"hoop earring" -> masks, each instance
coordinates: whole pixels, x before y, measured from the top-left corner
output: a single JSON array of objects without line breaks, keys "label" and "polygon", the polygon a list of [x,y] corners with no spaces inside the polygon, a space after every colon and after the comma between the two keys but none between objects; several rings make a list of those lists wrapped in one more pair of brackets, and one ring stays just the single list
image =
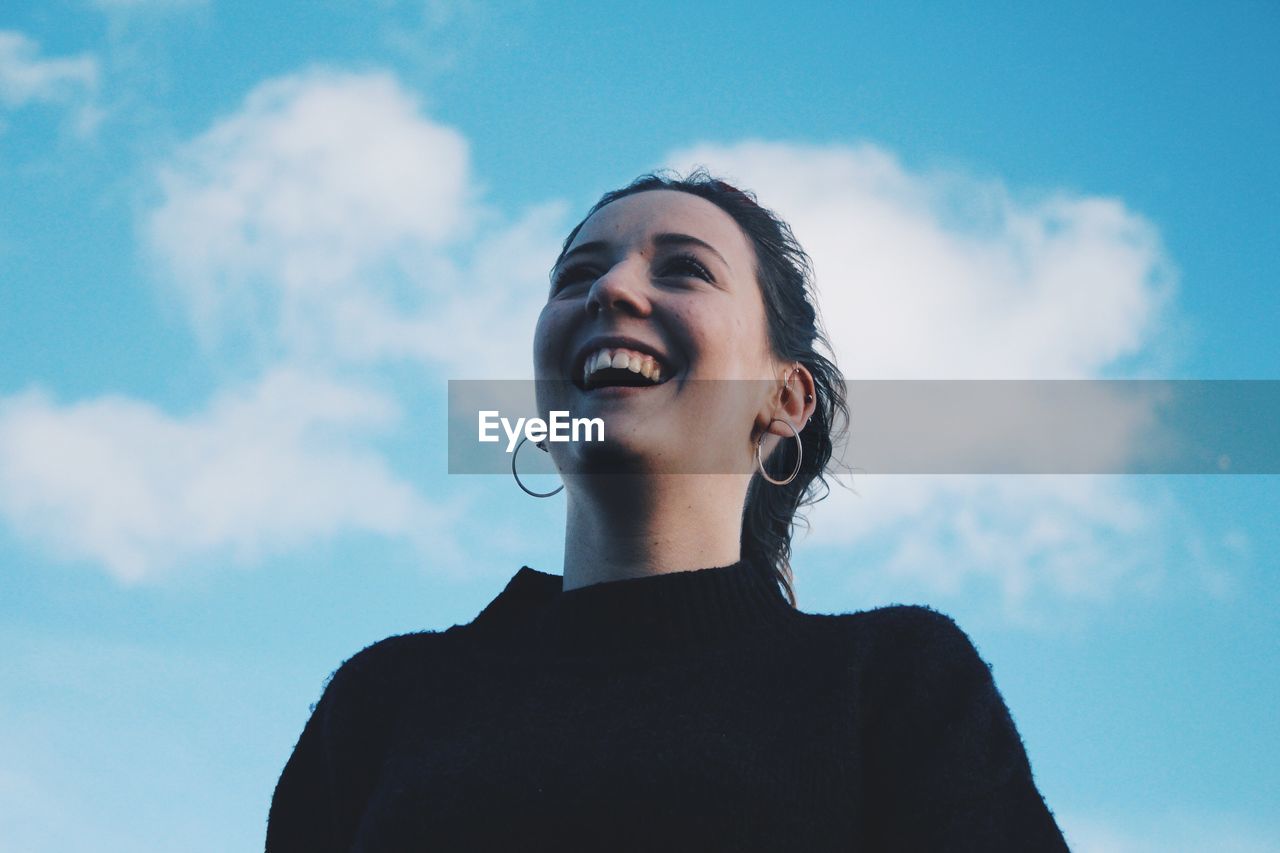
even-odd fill
[{"label": "hoop earring", "polygon": [[[528,440],[527,436],[521,438],[512,455],[512,462],[511,466],[512,474],[518,486],[526,493],[531,496],[539,498],[546,498],[554,496],[564,489],[563,483],[557,488],[552,491],[543,493],[533,491],[523,484],[518,474],[516,467],[516,462],[520,448]],[[546,452],[546,450],[539,445],[535,445]]]},{"label": "hoop earring", "polygon": [[764,436],[768,431],[762,432],[756,441],[756,454],[757,466],[761,475],[769,482],[775,485],[782,486],[788,485],[795,480],[800,471],[803,457],[803,446],[799,430],[787,420],[775,418],[770,421],[770,426],[775,422],[783,422],[791,429],[797,444],[797,457],[794,468],[789,477],[784,480],[778,480],[771,477],[765,469],[761,454],[761,447]]}]

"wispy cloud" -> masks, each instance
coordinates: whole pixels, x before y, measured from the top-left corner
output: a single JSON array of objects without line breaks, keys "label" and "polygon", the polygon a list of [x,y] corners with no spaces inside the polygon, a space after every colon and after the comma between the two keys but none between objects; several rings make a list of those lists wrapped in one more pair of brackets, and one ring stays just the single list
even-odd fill
[{"label": "wispy cloud", "polygon": [[61,406],[37,390],[0,400],[0,511],[18,532],[43,543],[61,556],[96,561],[122,582],[139,581],[193,557],[224,552],[242,561],[351,530],[405,538],[438,536],[448,550],[441,513],[426,504],[409,484],[395,476],[367,442],[396,424],[397,406],[379,394],[279,369],[252,386],[223,391],[199,414],[172,416],[145,402],[112,396]]},{"label": "wispy cloud", "polygon": [[834,486],[829,498],[812,512],[812,532],[804,545],[828,554],[877,554],[875,560],[846,560],[847,565],[863,567],[847,581],[857,601],[876,602],[924,597],[933,600],[977,600],[995,618],[1026,627],[1065,618],[1064,604],[1094,606],[1110,602],[1121,590],[1132,596],[1150,596],[1165,588],[1168,559],[1196,529],[1177,526],[1185,520],[1167,498],[1118,478],[1086,476],[1047,477],[945,476],[855,476]]},{"label": "wispy cloud", "polygon": [[42,104],[68,109],[72,118],[74,131],[82,135],[91,134],[101,117],[101,112],[94,102],[100,80],[99,60],[89,54],[59,57],[42,57],[39,43],[21,32],[0,29],[0,103],[10,110]]},{"label": "wispy cloud", "polygon": [[317,70],[262,83],[248,96],[242,109],[190,142],[161,170],[162,201],[145,223],[145,236],[166,284],[174,289],[206,344],[215,345],[248,326],[263,356],[370,362],[386,359],[422,360],[471,375],[527,375],[533,325],[563,217],[557,204],[533,209],[509,224],[483,205],[470,172],[468,143],[461,133],[426,117],[417,98],[388,73],[348,74]]}]

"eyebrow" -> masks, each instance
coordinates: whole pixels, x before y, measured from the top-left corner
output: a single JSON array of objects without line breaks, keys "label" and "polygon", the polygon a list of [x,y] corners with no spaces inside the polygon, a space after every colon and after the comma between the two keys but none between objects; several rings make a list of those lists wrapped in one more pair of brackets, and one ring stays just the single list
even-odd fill
[{"label": "eyebrow", "polygon": [[[661,233],[654,236],[652,242],[659,246],[692,245],[700,247],[715,255],[724,266],[729,267],[728,263],[721,253],[712,246],[704,241],[691,235],[680,233]],[[607,241],[599,240],[581,244],[568,251],[560,261],[561,265],[575,255],[582,253],[588,253],[606,249],[611,245]]]},{"label": "eyebrow", "polygon": [[730,266],[721,253],[712,246],[704,241],[690,235],[678,233],[663,233],[655,236],[652,241],[658,246],[685,245],[692,245],[700,247],[712,253],[726,267]]}]

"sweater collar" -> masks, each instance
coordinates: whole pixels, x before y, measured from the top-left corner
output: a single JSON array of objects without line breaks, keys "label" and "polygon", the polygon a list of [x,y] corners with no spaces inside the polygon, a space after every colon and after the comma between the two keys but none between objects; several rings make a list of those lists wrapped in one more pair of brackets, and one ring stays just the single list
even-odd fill
[{"label": "sweater collar", "polygon": [[562,577],[523,566],[476,621],[523,623],[520,635],[539,646],[550,646],[566,653],[587,655],[605,652],[642,654],[665,647],[678,647],[736,633],[769,631],[788,624],[797,615],[770,574],[755,564],[743,560],[727,566],[673,572],[599,583],[564,591]]}]

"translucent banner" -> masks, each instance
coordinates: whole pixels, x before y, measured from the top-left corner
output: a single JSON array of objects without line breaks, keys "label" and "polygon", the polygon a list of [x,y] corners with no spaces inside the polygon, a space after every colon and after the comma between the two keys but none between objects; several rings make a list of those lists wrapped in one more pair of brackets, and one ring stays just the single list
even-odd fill
[{"label": "translucent banner", "polygon": [[[855,474],[1280,474],[1280,380],[852,380],[844,384],[850,419],[834,453],[836,465]],[[521,451],[520,474],[555,473],[550,444],[561,443],[601,473],[634,471],[635,449],[673,448],[663,455],[668,473],[732,473],[750,459],[754,411],[777,398],[777,383],[750,381],[683,381],[678,377],[657,385],[587,390],[565,381],[454,380],[449,382],[449,473],[511,474],[512,456],[522,438],[544,445],[551,453]],[[714,442],[695,440],[694,436],[717,436]],[[704,449],[696,453],[676,452],[691,447]]]}]

